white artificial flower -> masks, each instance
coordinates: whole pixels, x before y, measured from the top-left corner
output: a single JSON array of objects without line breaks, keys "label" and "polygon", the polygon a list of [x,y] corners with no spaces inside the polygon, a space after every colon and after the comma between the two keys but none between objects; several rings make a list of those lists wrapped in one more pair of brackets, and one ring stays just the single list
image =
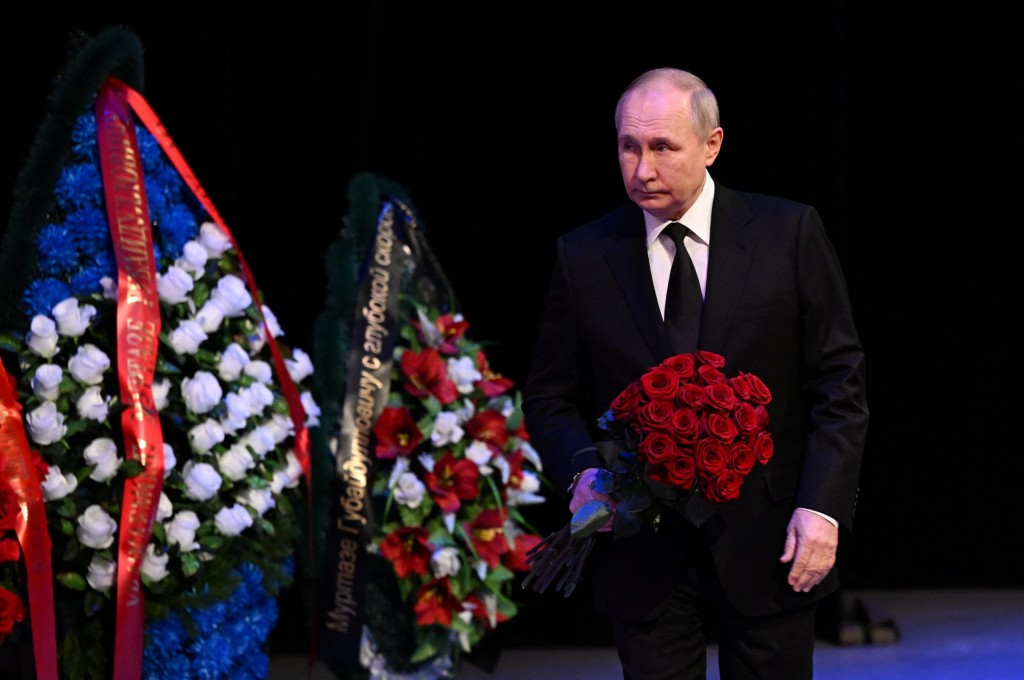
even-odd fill
[{"label": "white artificial flower", "polygon": [[224,309],[219,302],[213,299],[208,299],[203,305],[201,309],[195,315],[196,320],[200,325],[204,332],[208,334],[215,332],[221,325],[226,315]]},{"label": "white artificial flower", "polygon": [[94,504],[89,506],[77,520],[76,534],[80,542],[85,546],[96,549],[105,549],[113,545],[114,535],[117,529],[117,522],[99,505]]},{"label": "white artificial flower", "polygon": [[264,384],[257,382],[239,390],[239,393],[250,405],[253,415],[258,415],[262,413],[265,408],[273,404],[274,398],[273,392]]},{"label": "white artificial flower", "polygon": [[410,460],[402,455],[394,460],[390,475],[387,484],[387,488],[390,489],[394,488],[398,482],[401,475],[408,471],[410,467]]},{"label": "white artificial flower", "polygon": [[508,504],[511,506],[517,506],[537,504],[545,501],[545,497],[539,493],[541,484],[539,479],[533,472],[526,470],[522,470],[522,479],[519,488],[508,488]]},{"label": "white artificial flower", "polygon": [[262,459],[266,454],[274,449],[276,445],[273,432],[264,425],[259,425],[245,435],[242,440],[242,443],[249,447],[254,453]]},{"label": "white artificial flower", "polygon": [[155,545],[150,543],[147,547],[140,569],[142,576],[152,583],[158,582],[164,579],[169,573],[167,567],[169,559],[169,555],[165,553],[160,553]]},{"label": "white artificial flower", "polygon": [[67,432],[67,427],[64,422],[64,416],[52,401],[46,401],[27,414],[26,419],[28,434],[37,444],[45,446],[61,440]]},{"label": "white artificial flower", "polygon": [[248,488],[236,497],[239,502],[254,509],[260,517],[276,505],[272,491],[266,488]]},{"label": "white artificial flower", "polygon": [[246,529],[252,526],[253,522],[252,516],[245,506],[237,504],[227,507],[222,507],[216,514],[214,519],[215,525],[219,532],[226,536],[236,536]]},{"label": "white artificial flower", "polygon": [[294,425],[290,417],[279,413],[274,413],[271,418],[264,422],[262,425],[272,432],[275,443],[281,443],[294,433]]},{"label": "white artificial flower", "polygon": [[182,474],[186,487],[185,496],[194,500],[204,501],[214,497],[223,483],[222,477],[213,466],[208,463],[198,462],[191,460],[186,462],[182,470]]},{"label": "white artificial flower", "polygon": [[446,445],[458,443],[462,438],[464,434],[464,430],[460,425],[458,417],[456,413],[449,411],[441,411],[436,416],[433,423],[430,438],[433,444],[437,447],[442,447]]},{"label": "white artificial flower", "polygon": [[218,405],[223,397],[223,390],[217,378],[210,372],[199,370],[193,376],[183,378],[181,382],[181,391],[182,397],[189,412],[196,414],[205,414]]},{"label": "white artificial flower", "polygon": [[438,549],[433,552],[430,563],[433,576],[438,579],[457,575],[461,567],[461,562],[458,549],[449,546],[445,546]]},{"label": "white artificial flower", "polygon": [[[503,485],[508,485],[511,474],[511,467],[507,459],[503,456],[495,456],[491,461],[491,465],[499,469],[501,480]],[[488,472],[490,472],[490,467],[488,467]],[[480,471],[484,471],[482,467]]]},{"label": "white artificial flower", "polygon": [[98,422],[104,422],[107,418],[112,397],[104,397],[100,386],[95,385],[87,388],[78,399],[76,402],[76,409],[81,419],[86,420],[92,420]]},{"label": "white artificial flower", "polygon": [[461,401],[461,406],[457,407],[455,411],[460,423],[465,423],[472,419],[476,412],[476,407],[474,402],[470,399],[465,399]]},{"label": "white artificial flower", "polygon": [[172,331],[169,336],[169,340],[172,347],[175,352],[180,355],[190,354],[195,354],[198,350],[200,346],[208,337],[198,322],[192,319],[187,319],[180,322],[177,328]]},{"label": "white artificial flower", "polygon": [[110,366],[110,359],[100,348],[90,343],[86,343],[80,346],[74,356],[69,360],[68,369],[71,374],[76,380],[85,385],[95,385],[102,382],[104,373]]},{"label": "white artificial flower", "polygon": [[200,226],[199,241],[207,251],[210,257],[218,258],[227,250],[232,247],[230,240],[224,232],[214,222],[205,222]]},{"label": "white artificial flower", "polygon": [[163,475],[165,479],[169,476],[176,464],[176,456],[172,447],[168,443],[164,442],[163,444],[164,462],[164,471]]},{"label": "white artificial flower", "polygon": [[94,555],[88,567],[86,580],[91,587],[98,592],[104,593],[110,590],[114,583],[116,575],[116,562],[98,555]]},{"label": "white artificial flower", "polygon": [[251,360],[246,350],[236,343],[231,343],[225,349],[219,358],[218,367],[218,374],[223,381],[227,382],[234,382],[238,381],[244,368]]},{"label": "white artificial flower", "polygon": [[29,349],[39,356],[48,359],[58,354],[58,336],[56,324],[51,318],[43,315],[37,315],[32,318],[29,332],[25,335]]},{"label": "white artificial flower", "polygon": [[288,489],[297,487],[304,474],[303,468],[294,452],[290,450],[286,454],[286,467],[285,472],[289,477],[291,481],[285,485]]},{"label": "white artificial flower", "polygon": [[161,490],[161,493],[155,517],[155,521],[162,522],[172,516],[173,512],[173,505],[166,493]]},{"label": "white artificial flower", "polygon": [[471,444],[465,449],[465,457],[473,462],[479,467],[486,466],[494,456],[494,452],[488,444],[479,440],[473,440]]},{"label": "white artificial flower", "polygon": [[263,315],[266,328],[272,338],[280,337],[284,335],[283,331],[280,326],[276,317],[269,307],[264,304],[261,308]]},{"label": "white artificial flower", "polygon": [[199,242],[192,240],[184,244],[181,256],[176,260],[175,265],[186,271],[192,273],[192,277],[197,280],[204,274],[206,264],[209,258],[209,253]]},{"label": "white artificial flower", "polygon": [[86,465],[95,466],[89,477],[98,482],[106,482],[115,476],[122,461],[117,455],[117,446],[113,439],[102,437],[93,440],[84,450],[83,454]]},{"label": "white artificial flower", "polygon": [[202,454],[207,452],[216,445],[224,441],[226,435],[220,423],[212,419],[208,419],[191,428],[188,432],[188,436],[191,447],[194,452]]},{"label": "white artificial flower", "polygon": [[265,385],[271,384],[273,380],[273,370],[271,366],[268,362],[261,360],[253,360],[246,364],[243,370],[244,374]]},{"label": "white artificial flower", "polygon": [[175,514],[173,518],[165,524],[165,531],[168,544],[177,544],[182,552],[190,552],[199,548],[199,544],[195,542],[195,534],[201,524],[196,513],[190,510],[182,510]]},{"label": "white artificial flower", "polygon": [[414,509],[420,505],[424,497],[426,490],[425,486],[413,472],[405,472],[399,476],[398,481],[393,491],[395,501],[410,508]]},{"label": "white artificial flower", "polygon": [[455,383],[459,394],[469,394],[473,392],[475,382],[482,379],[482,375],[471,358],[466,356],[458,358],[448,358],[447,376]]},{"label": "white artificial flower", "polygon": [[310,428],[315,427],[319,425],[319,418],[321,411],[311,392],[307,391],[300,394],[300,401],[306,414],[305,427]]},{"label": "white artificial flower", "polygon": [[217,458],[217,464],[220,471],[224,476],[233,481],[239,481],[245,478],[249,470],[254,467],[255,462],[248,448],[243,443],[236,443]]},{"label": "white artificial flower", "polygon": [[220,422],[225,432],[229,434],[233,434],[245,428],[247,424],[247,420],[252,414],[251,404],[239,394],[233,392],[229,392],[224,399],[224,404],[226,408],[226,414],[221,418]]},{"label": "white artificial flower", "polygon": [[96,315],[96,309],[91,305],[79,305],[77,298],[69,297],[56,304],[51,311],[56,322],[58,333],[63,336],[70,337],[79,337],[88,329],[91,319]]},{"label": "white artificial flower", "polygon": [[217,283],[216,287],[211,290],[211,299],[217,302],[224,310],[227,317],[231,318],[242,316],[247,308],[252,304],[252,298],[244,281],[236,275],[226,273]]},{"label": "white artificial flower", "polygon": [[118,290],[116,278],[106,276],[100,277],[100,285],[103,297],[108,300],[116,301],[118,297]]},{"label": "white artificial flower", "polygon": [[157,276],[157,289],[160,300],[169,304],[175,305],[186,301],[194,286],[194,280],[190,274],[182,268],[172,264],[164,274]]},{"label": "white artificial flower", "polygon": [[60,391],[60,387],[63,376],[63,370],[60,366],[53,364],[43,364],[37,368],[31,380],[31,386],[34,393],[39,399],[54,401],[59,397]]},{"label": "white artificial flower", "polygon": [[155,407],[157,411],[161,411],[165,409],[169,403],[169,394],[172,384],[168,378],[164,378],[159,381],[153,383],[151,389]]},{"label": "white artificial flower", "polygon": [[280,495],[285,487],[290,486],[293,481],[284,470],[276,470],[273,474],[269,486],[270,489],[275,496]]},{"label": "white artificial flower", "polygon": [[308,354],[299,348],[292,349],[292,358],[284,360],[287,369],[291,378],[295,383],[299,383],[307,377],[313,374],[314,370],[311,360]]},{"label": "white artificial flower", "polygon": [[533,467],[539,471],[543,469],[541,458],[530,442],[525,440],[521,440],[518,447],[519,451],[523,454],[524,458],[533,465]]},{"label": "white artificial flower", "polygon": [[249,352],[253,355],[258,354],[263,348],[266,342],[266,331],[262,324],[257,326],[247,339]]},{"label": "white artificial flower", "polygon": [[58,500],[73,492],[77,487],[78,482],[76,477],[73,473],[63,474],[58,465],[50,465],[47,474],[46,479],[41,483],[44,499],[48,501]]}]

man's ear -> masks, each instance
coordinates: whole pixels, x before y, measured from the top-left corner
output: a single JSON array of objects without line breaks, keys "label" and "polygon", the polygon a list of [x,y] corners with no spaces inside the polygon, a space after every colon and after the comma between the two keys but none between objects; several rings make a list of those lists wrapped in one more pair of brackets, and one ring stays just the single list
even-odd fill
[{"label": "man's ear", "polygon": [[716,127],[709,135],[705,145],[705,159],[706,167],[710,167],[716,159],[721,149],[724,135],[723,127]]}]

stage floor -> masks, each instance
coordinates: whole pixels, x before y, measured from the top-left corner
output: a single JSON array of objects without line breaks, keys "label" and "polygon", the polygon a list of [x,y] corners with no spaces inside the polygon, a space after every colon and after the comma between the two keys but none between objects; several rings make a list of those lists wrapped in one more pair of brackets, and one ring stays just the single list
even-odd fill
[{"label": "stage floor", "polygon": [[[815,654],[815,680],[1024,680],[1024,590],[927,590],[877,590],[848,593],[879,605],[892,617],[899,634],[898,641],[880,644],[841,645],[819,640]],[[614,649],[606,646],[505,647],[492,673],[464,662],[455,677],[462,680],[620,680],[621,674]],[[306,677],[305,659],[297,656],[272,657],[269,680],[297,680]],[[333,674],[318,665],[308,680],[333,680]],[[713,648],[709,660],[708,680],[720,680]]]}]

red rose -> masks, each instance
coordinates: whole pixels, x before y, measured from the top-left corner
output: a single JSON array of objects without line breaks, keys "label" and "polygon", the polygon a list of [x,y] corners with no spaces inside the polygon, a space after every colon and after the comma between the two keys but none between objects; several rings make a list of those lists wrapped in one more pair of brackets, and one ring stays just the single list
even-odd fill
[{"label": "red rose", "polygon": [[762,428],[766,427],[769,422],[769,414],[767,409],[763,405],[759,405],[755,407],[755,411],[757,412],[759,425]]},{"label": "red rose", "polygon": [[695,362],[694,354],[681,354],[668,358],[659,365],[677,374],[678,378],[683,381],[691,379],[694,370]]},{"label": "red rose", "polygon": [[644,395],[652,401],[659,400],[673,401],[680,385],[680,378],[676,373],[662,366],[658,366],[645,373],[641,378],[641,385]]},{"label": "red rose", "polygon": [[677,448],[673,438],[667,434],[660,432],[651,432],[644,437],[638,445],[636,453],[640,460],[652,464],[664,464],[676,454]]},{"label": "red rose", "polygon": [[642,400],[643,396],[638,382],[634,381],[629,385],[611,402],[610,409],[616,420],[627,420],[631,419]]},{"label": "red rose", "polygon": [[719,503],[735,499],[739,496],[740,488],[744,478],[738,473],[731,471],[726,471],[721,475],[709,480],[707,485],[703,490],[703,494],[706,499],[714,503]]},{"label": "red rose", "polygon": [[716,476],[725,471],[730,460],[728,448],[721,443],[706,439],[698,442],[695,447],[696,468],[704,479],[708,479]]},{"label": "red rose", "polygon": [[690,382],[683,385],[677,394],[677,403],[681,406],[686,406],[693,409],[699,409],[705,405],[705,392],[704,388],[694,383]]},{"label": "red rose", "polygon": [[762,427],[759,415],[755,408],[748,403],[744,402],[738,403],[733,412],[733,417],[740,432],[744,435],[750,435],[755,433]]},{"label": "red rose", "polygon": [[727,444],[732,442],[740,432],[731,414],[711,413],[705,417],[704,424],[707,432],[722,442]]},{"label": "red rose", "polygon": [[742,373],[730,379],[730,383],[738,398],[746,401],[751,399],[751,385],[745,374]]},{"label": "red rose", "polygon": [[750,400],[757,404],[768,404],[771,400],[771,395],[767,386],[756,375],[745,373],[741,373],[739,374],[746,378],[750,385]]},{"label": "red rose", "polygon": [[752,470],[754,465],[757,461],[754,453],[750,446],[742,442],[735,442],[730,449],[730,457],[729,468],[738,473],[745,476]]},{"label": "red rose", "polygon": [[700,362],[711,366],[715,368],[721,368],[725,365],[726,361],[723,355],[704,350],[702,350],[697,352],[697,357]]},{"label": "red rose", "polygon": [[762,464],[767,463],[772,458],[774,444],[769,434],[765,432],[761,432],[752,439],[751,446],[758,461]]},{"label": "red rose", "polygon": [[673,402],[669,401],[658,400],[649,402],[640,407],[636,415],[636,420],[637,424],[641,429],[649,431],[656,430],[663,431],[667,431],[675,408]]},{"label": "red rose", "polygon": [[680,450],[678,454],[666,465],[666,473],[670,484],[681,487],[688,490],[692,488],[696,478],[696,464],[692,454],[685,450]]},{"label": "red rose", "polygon": [[694,443],[700,434],[700,419],[695,410],[688,408],[679,408],[673,414],[671,420],[671,432],[678,442],[685,443]]},{"label": "red rose", "polygon": [[705,388],[706,401],[709,406],[720,411],[731,411],[735,406],[737,402],[736,395],[731,386],[728,382],[717,382],[707,385]]},{"label": "red rose", "polygon": [[728,380],[724,373],[723,373],[715,367],[709,364],[699,366],[696,370],[697,376],[702,384],[707,385],[724,382]]},{"label": "red rose", "polygon": [[23,620],[27,614],[25,606],[19,596],[12,592],[0,586],[0,642],[13,631],[14,624]]}]

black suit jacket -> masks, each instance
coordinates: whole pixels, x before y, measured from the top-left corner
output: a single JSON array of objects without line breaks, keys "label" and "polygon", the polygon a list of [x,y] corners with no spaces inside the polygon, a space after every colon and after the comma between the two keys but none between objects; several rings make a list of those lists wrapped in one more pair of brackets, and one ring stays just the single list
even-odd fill
[{"label": "black suit jacket", "polygon": [[[657,616],[680,572],[680,556],[696,540],[707,545],[726,595],[735,608],[748,615],[763,615],[812,602],[837,588],[836,570],[808,594],[795,593],[785,580],[790,566],[780,564],[787,524],[796,506],[824,512],[850,529],[868,417],[865,395],[865,357],[856,332],[841,267],[815,208],[775,197],[733,191],[717,183],[712,211],[708,272],[699,347],[725,356],[728,376],[741,370],[759,375],[772,392],[769,429],[776,448],[770,463],[754,467],[736,500],[722,505],[698,533],[678,517],[667,517],[662,530],[614,540],[604,534],[592,560],[596,605],[606,615],[642,619]],[[564,489],[576,471],[601,465],[595,453],[585,450],[602,435],[595,424],[617,393],[646,370],[672,354],[664,330],[650,271],[642,211],[630,204],[559,237],[556,261],[541,320],[532,367],[524,387],[523,407],[529,432],[544,461],[547,476]]]}]

